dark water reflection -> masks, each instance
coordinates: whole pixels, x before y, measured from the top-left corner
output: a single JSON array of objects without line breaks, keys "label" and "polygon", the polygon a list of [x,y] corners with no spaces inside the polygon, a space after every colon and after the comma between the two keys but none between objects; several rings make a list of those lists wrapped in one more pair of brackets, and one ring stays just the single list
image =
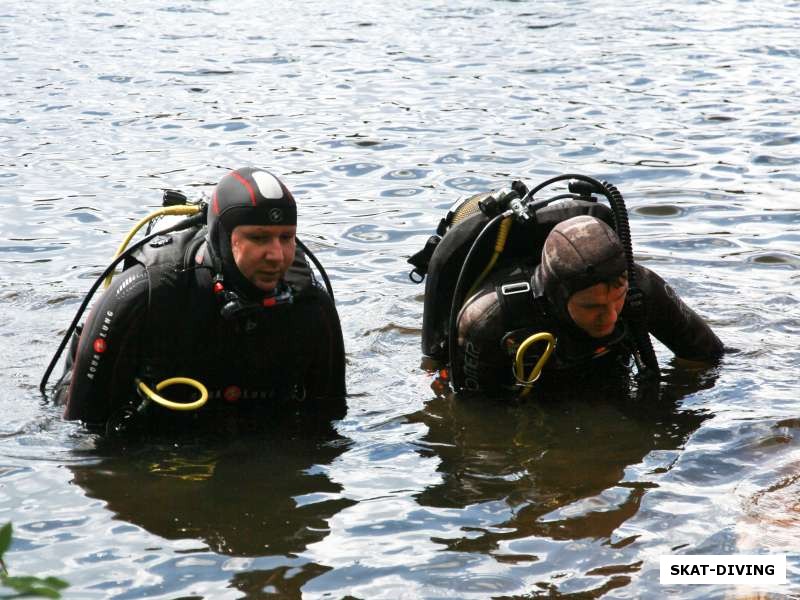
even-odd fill
[{"label": "dark water reflection", "polygon": [[[685,396],[713,386],[714,373],[673,371],[668,374],[669,384],[662,389],[660,397],[629,394],[624,389],[586,387],[540,401],[512,404],[476,399],[439,398],[428,403],[425,410],[411,418],[425,423],[429,431],[420,442],[426,453],[439,457],[443,482],[416,496],[421,505],[462,508],[491,504],[499,519],[480,528],[468,527],[466,536],[446,539],[445,545],[451,551],[488,553],[503,563],[531,566],[544,560],[550,551],[534,540],[543,538],[555,541],[590,540],[617,548],[626,546],[632,539],[610,543],[614,530],[637,513],[643,496],[652,485],[644,472],[635,477],[627,468],[639,464],[648,456],[674,454],[709,415],[702,411],[682,410],[679,402]],[[604,572],[591,573],[592,564],[584,566],[580,552],[565,552],[560,562],[547,561],[541,568],[531,567],[530,573],[549,573],[581,564],[588,574],[600,579]],[[669,462],[648,467],[653,472],[670,468]],[[603,561],[595,559],[593,568],[603,567]]]},{"label": "dark water reflection", "polygon": [[118,519],[138,525],[155,534],[170,540],[189,538],[202,540],[212,552],[235,556],[285,555],[300,553],[310,544],[325,537],[327,518],[351,503],[341,496],[341,487],[334,484],[325,476],[330,463],[346,449],[345,439],[332,433],[330,439],[305,435],[290,437],[279,432],[272,432],[262,440],[244,439],[221,448],[212,442],[156,444],[148,443],[140,448],[123,448],[98,452],[101,461],[71,466],[75,482],[91,498],[102,499]]},{"label": "dark water reflection", "polygon": [[[676,389],[667,387],[659,400],[631,399],[595,389],[564,395],[546,402],[510,404],[478,398],[466,399],[437,399],[428,403],[418,418],[427,425],[429,432],[421,442],[441,459],[440,471],[444,474],[444,483],[426,490],[419,498],[424,504],[464,506],[477,502],[505,499],[517,510],[528,505],[534,512],[525,515],[531,523],[543,515],[586,496],[601,492],[621,481],[626,466],[639,463],[652,450],[677,450],[708,415],[678,409],[679,398],[671,397]],[[707,388],[714,381],[704,380]],[[695,393],[700,387],[685,393]]]},{"label": "dark water reflection", "polygon": [[[130,591],[118,597],[142,598],[167,592],[177,573],[187,573],[187,566],[204,566],[208,579],[216,580],[226,571],[224,557],[238,557],[239,563],[249,557],[258,558],[259,565],[272,564],[271,568],[259,568],[235,575],[230,586],[248,593],[268,591],[295,596],[307,581],[329,569],[297,558],[309,547],[328,535],[328,519],[342,509],[355,503],[342,495],[342,488],[330,480],[327,474],[332,462],[347,449],[347,441],[333,431],[301,432],[271,428],[257,436],[250,435],[234,441],[188,439],[146,443],[104,442],[92,453],[97,459],[70,466],[74,482],[90,499],[101,500],[116,521],[133,524],[160,538],[186,543],[177,553],[195,557],[196,562],[177,559],[147,567],[151,575],[163,577],[163,582]],[[99,558],[88,554],[78,562],[95,562]],[[201,581],[204,576],[194,573],[187,578]]]}]

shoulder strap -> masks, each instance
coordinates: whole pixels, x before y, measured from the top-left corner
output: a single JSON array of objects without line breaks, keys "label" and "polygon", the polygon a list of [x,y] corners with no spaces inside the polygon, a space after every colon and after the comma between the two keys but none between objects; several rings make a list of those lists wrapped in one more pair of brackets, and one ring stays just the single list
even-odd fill
[{"label": "shoulder strap", "polygon": [[[195,261],[195,257],[204,241],[204,229],[197,229],[157,238],[133,258],[142,263],[147,273],[149,289],[141,352],[139,359],[142,371],[140,375],[149,379],[156,379],[174,373],[173,357],[182,355],[186,352],[191,352],[191,340],[185,335],[195,329],[192,324],[204,313],[196,298],[190,297],[187,279],[200,269]],[[211,276],[209,271],[209,298]]]},{"label": "shoulder strap", "polygon": [[531,326],[535,323],[541,323],[547,316],[541,302],[536,298],[532,284],[533,267],[525,266],[519,266],[497,272],[492,280],[496,291],[505,329],[511,331]]},{"label": "shoulder strap", "polygon": [[291,287],[294,295],[302,295],[319,286],[305,254],[301,248],[297,248],[295,254],[294,261],[287,271],[284,278]]}]

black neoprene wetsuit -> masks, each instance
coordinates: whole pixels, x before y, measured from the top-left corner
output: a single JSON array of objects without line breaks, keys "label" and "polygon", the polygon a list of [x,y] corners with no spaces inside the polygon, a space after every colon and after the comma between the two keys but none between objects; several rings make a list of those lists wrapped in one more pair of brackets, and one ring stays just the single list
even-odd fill
[{"label": "black neoprene wetsuit", "polygon": [[314,279],[300,250],[286,278],[293,290],[292,301],[267,308],[255,303],[234,318],[222,318],[219,299],[213,290],[213,276],[201,231],[173,236],[175,246],[186,247],[185,258],[176,264],[158,264],[159,248],[148,248],[149,255],[156,256],[155,265],[144,259],[118,274],[90,312],[73,355],[74,365],[57,386],[57,397],[66,404],[65,417],[101,426],[138,401],[134,380],[139,377],[151,388],[162,379],[179,376],[194,378],[208,387],[209,401],[198,413],[241,411],[257,408],[296,410],[336,418],[345,415],[345,355],[339,318],[332,299]]},{"label": "black neoprene wetsuit", "polygon": [[[633,349],[631,329],[626,319],[627,308],[623,311],[614,332],[610,336],[600,339],[592,338],[573,323],[557,319],[533,281],[524,310],[525,315],[510,315],[503,308],[499,292],[512,269],[504,269],[496,272],[465,304],[458,316],[458,349],[456,357],[457,367],[462,370],[465,389],[469,391],[498,391],[514,385],[513,365],[516,349],[527,336],[544,331],[554,334],[557,341],[554,353],[545,366],[545,371],[577,374],[590,368],[603,368],[629,359]],[[647,330],[680,358],[701,361],[713,361],[722,355],[724,348],[722,343],[703,319],[682,301],[664,280],[646,267],[636,265],[636,281],[645,298]],[[541,353],[533,348],[527,361],[526,373]]]}]

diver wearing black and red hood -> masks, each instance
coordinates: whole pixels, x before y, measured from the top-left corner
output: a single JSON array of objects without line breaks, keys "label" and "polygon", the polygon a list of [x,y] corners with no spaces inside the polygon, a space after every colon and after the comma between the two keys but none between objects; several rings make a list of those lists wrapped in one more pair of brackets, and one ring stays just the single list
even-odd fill
[{"label": "diver wearing black and red hood", "polygon": [[[551,332],[556,338],[554,354],[544,366],[544,373],[566,373],[571,377],[586,372],[589,367],[594,371],[627,362],[635,349],[632,328],[627,317],[628,274],[624,249],[615,232],[604,221],[584,214],[565,220],[555,226],[545,241],[540,262],[532,272],[511,268],[499,271],[466,302],[458,316],[458,364],[463,369],[465,389],[472,391],[496,390],[514,386],[513,363],[516,350],[526,337],[538,332]],[[646,267],[635,264],[635,279],[645,299],[646,313],[644,317],[646,329],[680,358],[705,362],[717,360],[723,353],[723,344],[703,319],[683,302],[665,281]],[[501,283],[515,277],[530,282],[530,295],[521,299],[504,295]],[[529,362],[536,362],[539,356],[532,356]]]},{"label": "diver wearing black and red hood", "polygon": [[[134,380],[155,383],[174,376],[195,378],[208,388],[210,401],[196,413],[265,410],[304,411],[329,419],[343,416],[345,409],[345,357],[340,323],[333,299],[317,281],[296,241],[297,207],[291,192],[277,177],[262,169],[244,168],[225,175],[213,191],[205,227],[158,238],[139,251],[94,306],[82,332],[73,358],[74,366],[57,385],[57,397],[66,404],[65,417],[108,427],[131,415],[131,408],[139,405]],[[175,413],[174,419],[193,418]],[[150,410],[166,412],[160,406]]]},{"label": "diver wearing black and red hood", "polygon": [[[266,296],[285,295],[288,287],[283,278],[294,258],[297,212],[294,197],[281,181],[266,171],[250,168],[244,168],[230,173],[223,178],[216,187],[209,207],[207,240],[209,257],[218,275],[218,283],[223,280],[245,298],[256,300]],[[262,256],[250,255],[248,240],[252,238],[262,246],[269,241],[259,238],[271,234],[279,242],[273,253],[266,247]],[[258,265],[259,258],[268,264]],[[273,272],[277,277],[269,277]]]}]

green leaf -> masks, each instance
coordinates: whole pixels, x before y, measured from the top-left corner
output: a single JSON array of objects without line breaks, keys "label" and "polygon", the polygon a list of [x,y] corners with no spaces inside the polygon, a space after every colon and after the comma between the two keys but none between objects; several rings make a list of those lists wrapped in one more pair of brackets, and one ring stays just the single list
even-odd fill
[{"label": "green leaf", "polygon": [[10,576],[2,578],[2,584],[19,592],[26,592],[39,581],[38,578],[31,576]]},{"label": "green leaf", "polygon": [[0,529],[0,588],[10,589],[17,593],[10,596],[0,590],[0,599],[28,597],[50,598],[61,599],[60,590],[65,588],[69,585],[59,578],[50,576],[45,578],[30,576],[8,576],[1,558],[11,545],[12,533],[12,523],[8,523]]},{"label": "green leaf", "polygon": [[26,596],[33,597],[39,597],[56,599],[60,599],[62,597],[58,591],[48,588],[44,588],[32,587],[26,592]]},{"label": "green leaf", "polygon": [[10,522],[0,528],[0,558],[7,551],[10,546],[12,537],[12,526]]},{"label": "green leaf", "polygon": [[33,576],[20,576],[16,577],[3,577],[0,581],[4,586],[12,589],[18,593],[19,597],[34,597],[57,598],[61,597],[58,590],[67,587],[68,584],[57,578],[53,577],[48,577],[43,579]]},{"label": "green leaf", "polygon": [[56,577],[50,576],[43,579],[42,583],[54,589],[64,589],[70,585],[65,581]]}]

